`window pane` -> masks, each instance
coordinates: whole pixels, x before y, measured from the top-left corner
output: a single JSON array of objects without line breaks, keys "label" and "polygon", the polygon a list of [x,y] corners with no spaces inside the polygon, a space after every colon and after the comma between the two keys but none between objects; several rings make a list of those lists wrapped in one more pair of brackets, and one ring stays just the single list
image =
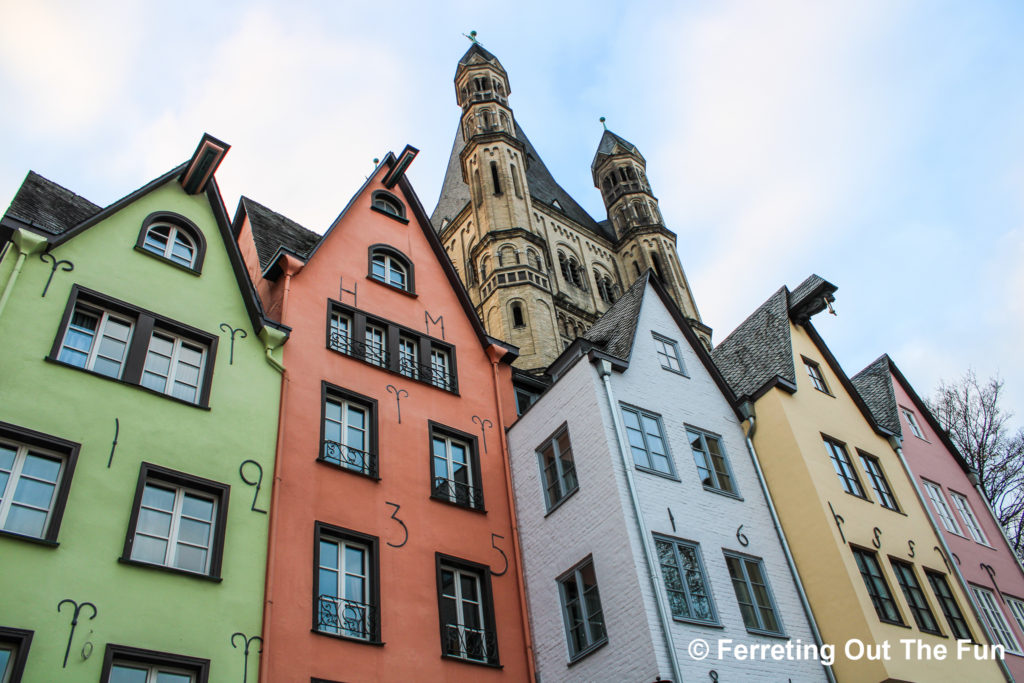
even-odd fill
[{"label": "window pane", "polygon": [[206,549],[180,544],[177,547],[177,555],[175,561],[175,566],[182,569],[198,572],[206,572],[207,553]]},{"label": "window pane", "polygon": [[159,672],[157,676],[156,683],[189,683],[193,681],[193,677],[190,675],[177,673],[163,672]]},{"label": "window pane", "polygon": [[143,668],[129,667],[122,665],[114,665],[111,669],[109,680],[110,683],[146,683],[148,675],[148,670]]},{"label": "window pane", "polygon": [[142,505],[148,507],[156,508],[169,511],[173,510],[175,494],[172,490],[150,484],[146,484],[142,499]]},{"label": "window pane", "polygon": [[182,518],[179,530],[179,540],[186,543],[204,547],[208,547],[212,528],[211,524],[190,519]]},{"label": "window pane", "polygon": [[182,513],[186,516],[208,521],[213,519],[214,504],[213,501],[208,499],[186,494],[184,498]]},{"label": "window pane", "polygon": [[15,505],[11,507],[4,525],[4,529],[11,532],[41,538],[45,529],[47,512]]},{"label": "window pane", "polygon": [[166,561],[167,547],[167,541],[138,534],[136,534],[131,557],[135,560],[157,564],[164,564]]}]

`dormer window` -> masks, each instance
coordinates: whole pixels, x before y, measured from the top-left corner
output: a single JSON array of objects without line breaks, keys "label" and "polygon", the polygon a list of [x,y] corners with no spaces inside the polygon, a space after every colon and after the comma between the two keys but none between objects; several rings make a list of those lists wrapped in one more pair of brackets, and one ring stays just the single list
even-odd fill
[{"label": "dormer window", "polygon": [[394,195],[383,191],[375,191],[372,197],[371,208],[384,214],[394,218],[404,223],[408,222],[405,216],[405,209],[403,203],[397,199]]},{"label": "dormer window", "polygon": [[200,229],[182,216],[167,212],[160,212],[149,215],[143,223],[136,246],[139,250],[170,262],[175,265],[197,273],[200,271],[205,253],[205,242]]},{"label": "dormer window", "polygon": [[414,292],[413,270],[411,262],[398,251],[385,245],[376,245],[370,248],[370,260],[369,277],[385,284],[410,293]]}]

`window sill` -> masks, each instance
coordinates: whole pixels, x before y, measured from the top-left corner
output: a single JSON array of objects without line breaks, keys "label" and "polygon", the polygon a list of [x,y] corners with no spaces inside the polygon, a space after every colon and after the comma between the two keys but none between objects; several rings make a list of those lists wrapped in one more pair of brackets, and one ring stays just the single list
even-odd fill
[{"label": "window sill", "polygon": [[564,504],[566,500],[567,500],[580,490],[578,486],[568,493],[548,509],[544,516],[545,518],[552,514],[556,510]]},{"label": "window sill", "polygon": [[814,387],[818,392],[823,394],[832,398],[835,398],[835,395],[829,391],[820,389],[816,387]]},{"label": "window sill", "polygon": [[486,514],[487,510],[482,507],[479,508],[457,502],[450,499],[431,494],[430,499],[443,504],[473,512],[481,514]]},{"label": "window sill", "polygon": [[666,366],[661,364],[661,368],[674,374],[676,374],[686,378],[690,378],[688,374],[681,370],[677,370]]},{"label": "window sill", "polygon": [[201,271],[191,268],[166,257],[151,252],[136,244],[133,249],[141,253],[179,269],[197,277],[201,276]]},{"label": "window sill", "polygon": [[753,635],[784,640],[790,640],[789,636],[783,633],[767,631],[758,629],[746,628],[747,632]]},{"label": "window sill", "polygon": [[418,295],[413,291],[407,290],[397,286],[390,284],[379,279],[370,274],[368,274],[365,278],[388,289],[411,298],[418,299]]},{"label": "window sill", "polygon": [[323,631],[313,628],[310,632],[318,635],[343,641],[373,646],[381,647],[385,645],[385,642],[380,640],[369,640],[351,637],[340,634],[336,634]]},{"label": "window sill", "polygon": [[493,663],[489,662],[464,658],[446,654],[442,654],[441,658],[445,660],[461,662],[467,664],[486,667],[494,669],[504,669],[503,665],[498,662]]},{"label": "window sill", "polygon": [[844,493],[869,504],[873,504],[875,502],[865,496],[863,496],[847,491],[844,488]]},{"label": "window sill", "polygon": [[389,218],[405,225],[409,225],[409,219],[403,217],[397,216],[384,210],[374,206],[371,203],[370,209]]},{"label": "window sill", "polygon": [[639,465],[634,462],[635,469],[638,471],[654,475],[674,481],[681,482],[681,479],[676,475],[672,473],[668,473],[657,470]]},{"label": "window sill", "polygon": [[5,530],[0,530],[0,537],[5,537],[44,546],[46,547],[57,548],[60,544],[55,540],[51,540],[17,533]]},{"label": "window sill", "polygon": [[367,473],[360,470],[336,463],[326,459],[321,456],[316,458],[316,462],[332,469],[342,471],[371,481],[378,482],[381,480],[379,473]]},{"label": "window sill", "polygon": [[222,577],[206,574],[202,574],[182,569],[135,560],[125,557],[121,557],[117,559],[119,563],[181,575],[187,576],[192,578],[219,583],[223,581]]},{"label": "window sill", "polygon": [[156,396],[184,405],[203,410],[210,411],[210,406],[191,402],[160,392],[153,390],[139,384],[135,384],[122,379],[113,377],[61,361],[48,355],[43,360],[50,363],[84,373],[99,378],[117,383]]},{"label": "window sill", "polygon": [[912,627],[906,624],[892,621],[879,617],[880,623],[910,630],[913,630]]},{"label": "window sill", "polygon": [[726,492],[726,491],[705,485],[703,485],[704,490],[721,496],[739,501],[744,501],[743,497],[735,493]]},{"label": "window sill", "polygon": [[694,625],[717,629],[724,629],[725,627],[720,623],[703,621],[690,618],[681,617],[673,615],[672,618],[674,622]]},{"label": "window sill", "polygon": [[567,662],[567,667],[571,667],[587,658],[591,654],[599,650],[608,643],[607,635],[604,639],[590,646],[581,652],[571,657]]}]

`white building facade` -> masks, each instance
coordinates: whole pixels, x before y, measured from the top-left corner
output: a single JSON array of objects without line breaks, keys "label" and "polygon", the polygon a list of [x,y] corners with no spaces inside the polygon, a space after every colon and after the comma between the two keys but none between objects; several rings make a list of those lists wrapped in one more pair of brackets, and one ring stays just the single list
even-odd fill
[{"label": "white building facade", "polygon": [[[583,338],[579,339],[548,369],[556,381],[509,431],[508,439],[537,669],[541,681],[633,681],[680,680],[809,681],[826,679],[808,613],[775,526],[731,396],[700,343],[659,282],[645,274]],[[790,659],[775,660],[769,650],[749,658],[735,652],[735,646],[785,646],[792,641]],[[703,655],[698,639],[705,640],[711,650]]]}]

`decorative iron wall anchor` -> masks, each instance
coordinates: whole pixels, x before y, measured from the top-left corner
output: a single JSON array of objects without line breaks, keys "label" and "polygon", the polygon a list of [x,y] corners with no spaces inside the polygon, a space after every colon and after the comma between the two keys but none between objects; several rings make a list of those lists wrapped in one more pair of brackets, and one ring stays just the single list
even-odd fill
[{"label": "decorative iron wall anchor", "polygon": [[[246,485],[255,487],[251,508],[252,511],[265,514],[268,511],[256,507],[257,500],[261,489],[263,474],[263,469],[259,462],[251,459],[247,459],[240,464],[239,471],[240,477]],[[245,476],[244,467],[249,464],[256,466],[258,473],[257,481],[251,481]]]},{"label": "decorative iron wall anchor", "polygon": [[749,540],[746,535],[742,533],[742,529],[744,525],[741,524],[737,529],[736,533],[736,537],[738,541],[741,545],[745,547],[749,546]]},{"label": "decorative iron wall anchor", "polygon": [[945,554],[938,545],[932,547],[935,551],[939,553],[948,572],[952,570],[951,566]]},{"label": "decorative iron wall anchor", "polygon": [[485,454],[487,453],[487,446],[485,428],[493,428],[493,422],[486,418],[481,419],[479,416],[472,416],[472,421],[480,425],[484,450]]},{"label": "decorative iron wall anchor", "polygon": [[492,547],[500,553],[504,561],[504,566],[501,572],[492,572],[492,575],[498,577],[505,575],[507,573],[509,566],[508,558],[501,548],[495,544],[496,539],[500,539],[504,540],[503,536],[493,533],[491,534],[492,542]]},{"label": "decorative iron wall anchor", "polygon": [[357,308],[357,296],[358,282],[353,282],[353,290],[346,290],[343,285],[344,277],[339,277],[339,301],[343,302],[345,293],[352,294],[352,306]]},{"label": "decorative iron wall anchor", "polygon": [[872,543],[876,549],[881,549],[881,543],[880,538],[883,532],[879,527],[873,527],[873,533],[874,537]]},{"label": "decorative iron wall anchor", "polygon": [[404,534],[403,541],[399,544],[394,544],[389,541],[386,544],[395,548],[401,548],[407,543],[409,536],[409,532],[407,527],[401,519],[397,518],[397,514],[400,509],[400,505],[396,503],[386,501],[386,505],[393,506],[394,510],[391,515],[390,519],[394,520],[402,527]]},{"label": "decorative iron wall anchor", "polygon": [[51,271],[41,295],[44,299],[58,266],[65,272],[73,271],[74,267],[72,262],[65,260],[57,260],[53,255],[48,252],[40,253],[40,260],[46,263],[51,263]]},{"label": "decorative iron wall anchor", "polygon": [[236,637],[241,636],[244,644],[243,659],[243,683],[247,683],[247,678],[248,658],[252,642],[259,641],[260,645],[258,653],[262,653],[262,645],[263,641],[261,637],[257,636],[247,637],[244,633],[236,632],[231,635],[231,643],[233,648],[237,648]]},{"label": "decorative iron wall anchor", "polygon": [[842,526],[845,522],[844,518],[840,515],[836,513],[830,501],[828,503],[838,530],[841,536],[843,543],[846,544],[846,539],[843,530]]},{"label": "decorative iron wall anchor", "polygon": [[393,385],[389,384],[385,387],[387,391],[395,394],[397,411],[398,423],[401,424],[400,400],[402,396],[408,397],[409,395],[407,391],[403,389],[399,389]]},{"label": "decorative iron wall anchor", "polygon": [[109,457],[107,467],[110,468],[111,466],[115,451],[118,444],[119,430],[119,419],[115,417],[115,432]]},{"label": "decorative iron wall anchor", "polygon": [[908,552],[909,557],[914,558],[916,553],[915,550],[915,542],[912,540],[908,540],[909,554]]},{"label": "decorative iron wall anchor", "polygon": [[77,626],[80,614],[83,607],[89,607],[92,611],[92,615],[88,617],[90,620],[95,619],[98,613],[96,606],[92,603],[87,601],[80,604],[71,599],[62,599],[58,604],[58,613],[64,604],[70,604],[74,609],[70,626],[70,631],[63,662],[62,668],[66,668],[68,658],[75,631]]},{"label": "decorative iron wall anchor", "polygon": [[719,680],[719,676],[716,670],[710,670],[709,673],[709,677],[711,681],[713,681],[717,683]]},{"label": "decorative iron wall anchor", "polygon": [[677,531],[676,530],[676,527],[674,519],[674,517],[670,508],[667,508],[669,519],[673,532]]},{"label": "decorative iron wall anchor", "polygon": [[980,563],[980,567],[989,575],[992,584],[1004,605],[1006,601],[1004,596],[996,581],[995,575],[996,575],[995,569],[991,565],[984,563]]},{"label": "decorative iron wall anchor", "polygon": [[234,328],[227,323],[221,323],[219,329],[230,334],[230,346],[229,365],[233,365],[233,354],[235,342],[235,336],[237,333],[241,333],[239,339],[243,339],[247,337],[247,332],[241,328]]},{"label": "decorative iron wall anchor", "polygon": [[430,330],[430,324],[440,325],[441,333],[441,339],[445,341],[444,321],[443,314],[434,319],[429,312],[425,310],[425,324],[426,332],[429,336]]}]

